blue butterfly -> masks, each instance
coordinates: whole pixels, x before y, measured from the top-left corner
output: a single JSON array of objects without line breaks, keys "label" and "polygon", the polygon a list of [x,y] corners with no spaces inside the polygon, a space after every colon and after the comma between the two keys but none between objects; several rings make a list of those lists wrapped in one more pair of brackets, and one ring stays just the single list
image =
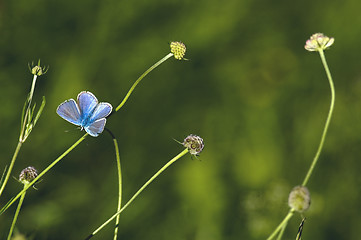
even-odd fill
[{"label": "blue butterfly", "polygon": [[106,118],[112,111],[112,105],[108,103],[104,102],[98,103],[97,99],[91,92],[87,91],[83,91],[78,94],[77,99],[77,103],[74,99],[70,99],[65,101],[59,105],[56,111],[58,115],[67,121],[71,123],[81,127],[81,131],[84,128],[87,133],[92,136],[96,137],[103,132],[106,122]]}]

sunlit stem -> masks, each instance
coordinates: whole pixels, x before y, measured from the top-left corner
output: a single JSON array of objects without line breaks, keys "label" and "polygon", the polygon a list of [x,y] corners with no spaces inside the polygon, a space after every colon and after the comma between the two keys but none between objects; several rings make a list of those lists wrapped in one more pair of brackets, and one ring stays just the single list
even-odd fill
[{"label": "sunlit stem", "polygon": [[35,88],[36,82],[38,76],[35,74],[34,76],[33,74],[33,79],[31,89],[29,94],[27,106],[25,112],[25,116],[24,116],[21,130],[20,134],[19,141],[24,142],[26,138],[24,138],[24,133],[27,127],[27,123],[29,123],[29,119],[28,119],[30,114],[31,108],[31,104]]},{"label": "sunlit stem", "polygon": [[7,210],[18,198],[20,198],[25,191],[32,186],[44,175],[61,160],[78,145],[83,141],[88,134],[89,133],[86,133],[76,142],[62,154],[56,159],[44,170],[32,181],[24,187],[24,189],[20,192],[0,210],[0,214],[1,214]]},{"label": "sunlit stem", "polygon": [[[121,207],[122,197],[122,180],[121,167],[120,160],[119,149],[118,144],[116,138],[113,138],[114,145],[115,149],[117,166],[118,176],[118,201],[117,212],[120,211]],[[118,240],[117,239],[119,224],[119,220],[120,216],[119,214],[116,218],[114,233],[114,240]]]},{"label": "sunlit stem", "polygon": [[285,230],[287,226],[287,224],[284,224],[281,229],[277,238],[277,240],[281,240]]},{"label": "sunlit stem", "polygon": [[171,165],[187,153],[188,153],[188,149],[186,149],[184,150],[172,159],[166,164],[156,173],[141,187],[125,205],[116,213],[105,222],[91,234],[85,239],[88,240],[91,238],[101,230],[115,218],[123,212],[134,200],[149,184],[153,182],[154,178],[155,179],[164,171]]},{"label": "sunlit stem", "polygon": [[134,90],[135,88],[144,77],[154,69],[171,57],[173,56],[173,53],[170,53],[167,55],[152,66],[141,75],[134,83],[122,101],[118,106],[115,111],[118,111],[125,103],[128,99],[131,94]]},{"label": "sunlit stem", "polygon": [[335,98],[335,93],[334,86],[332,78],[324,53],[322,49],[320,49],[319,52],[326,74],[329,82],[331,93],[331,101],[329,110],[326,122],[323,131],[320,143],[315,156],[312,163],[302,184],[302,186],[306,186],[310,177],[319,158],[322,149],[324,144],[325,139],[331,119],[334,108]]},{"label": "sunlit stem", "polygon": [[[26,194],[26,190],[21,196],[15,213],[13,220],[8,236],[7,240],[11,240],[11,238],[14,228],[16,224],[19,213],[24,199]],[[24,190],[25,188],[27,184],[24,184]]]},{"label": "sunlit stem", "polygon": [[284,219],[278,226],[274,231],[267,239],[268,240],[270,240],[274,238],[282,229],[282,228],[286,228],[287,225],[289,220],[293,215],[294,213],[294,209],[290,209],[288,213]]}]

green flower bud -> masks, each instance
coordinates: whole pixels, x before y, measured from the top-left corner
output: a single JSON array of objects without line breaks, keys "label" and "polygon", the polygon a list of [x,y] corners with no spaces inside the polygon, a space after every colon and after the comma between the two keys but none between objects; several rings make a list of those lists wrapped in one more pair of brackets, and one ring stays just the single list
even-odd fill
[{"label": "green flower bud", "polygon": [[31,73],[31,74],[35,75],[40,76],[44,74],[48,71],[49,67],[50,66],[45,67],[47,66],[41,67],[40,64],[40,60],[39,60],[37,65],[34,65],[33,61],[30,66],[30,63],[29,65],[29,69]]},{"label": "green flower bud", "polygon": [[181,42],[171,42],[170,46],[171,50],[171,53],[173,53],[174,57],[179,60],[180,60],[184,59],[185,51],[186,53],[186,48],[185,44],[184,44]]}]

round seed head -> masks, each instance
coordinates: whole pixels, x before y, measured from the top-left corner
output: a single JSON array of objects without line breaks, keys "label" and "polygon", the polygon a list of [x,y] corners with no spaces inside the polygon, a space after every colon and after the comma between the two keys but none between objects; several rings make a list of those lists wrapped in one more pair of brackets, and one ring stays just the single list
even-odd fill
[{"label": "round seed head", "polygon": [[19,176],[19,180],[24,184],[28,184],[29,183],[33,180],[38,176],[38,172],[37,171],[34,167],[30,166],[22,170]]},{"label": "round seed head", "polygon": [[183,144],[184,147],[188,148],[189,152],[193,155],[199,155],[202,151],[204,147],[204,143],[202,138],[198,136],[191,134],[184,139]]},{"label": "round seed head", "polygon": [[297,186],[293,188],[289,195],[288,202],[289,207],[294,209],[299,212],[303,212],[307,210],[309,207],[311,202],[310,193],[308,189],[304,186]]}]

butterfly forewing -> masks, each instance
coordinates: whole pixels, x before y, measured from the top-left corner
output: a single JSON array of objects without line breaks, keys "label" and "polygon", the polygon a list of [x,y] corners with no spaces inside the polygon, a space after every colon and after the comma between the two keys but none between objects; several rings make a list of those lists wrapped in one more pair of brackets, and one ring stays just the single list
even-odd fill
[{"label": "butterfly forewing", "polygon": [[77,98],[78,106],[79,106],[81,119],[83,123],[83,125],[87,125],[87,123],[97,105],[98,105],[98,101],[97,98],[90,92],[84,91],[80,93],[79,93]]},{"label": "butterfly forewing", "polygon": [[67,121],[73,124],[77,125],[81,125],[80,116],[80,111],[77,104],[74,99],[69,99],[58,106],[57,111],[56,111],[58,115]]},{"label": "butterfly forewing", "polygon": [[103,132],[106,122],[106,120],[105,118],[101,118],[101,119],[96,120],[89,125],[85,127],[84,128],[86,132],[90,135],[94,137],[96,137],[101,133]]}]

